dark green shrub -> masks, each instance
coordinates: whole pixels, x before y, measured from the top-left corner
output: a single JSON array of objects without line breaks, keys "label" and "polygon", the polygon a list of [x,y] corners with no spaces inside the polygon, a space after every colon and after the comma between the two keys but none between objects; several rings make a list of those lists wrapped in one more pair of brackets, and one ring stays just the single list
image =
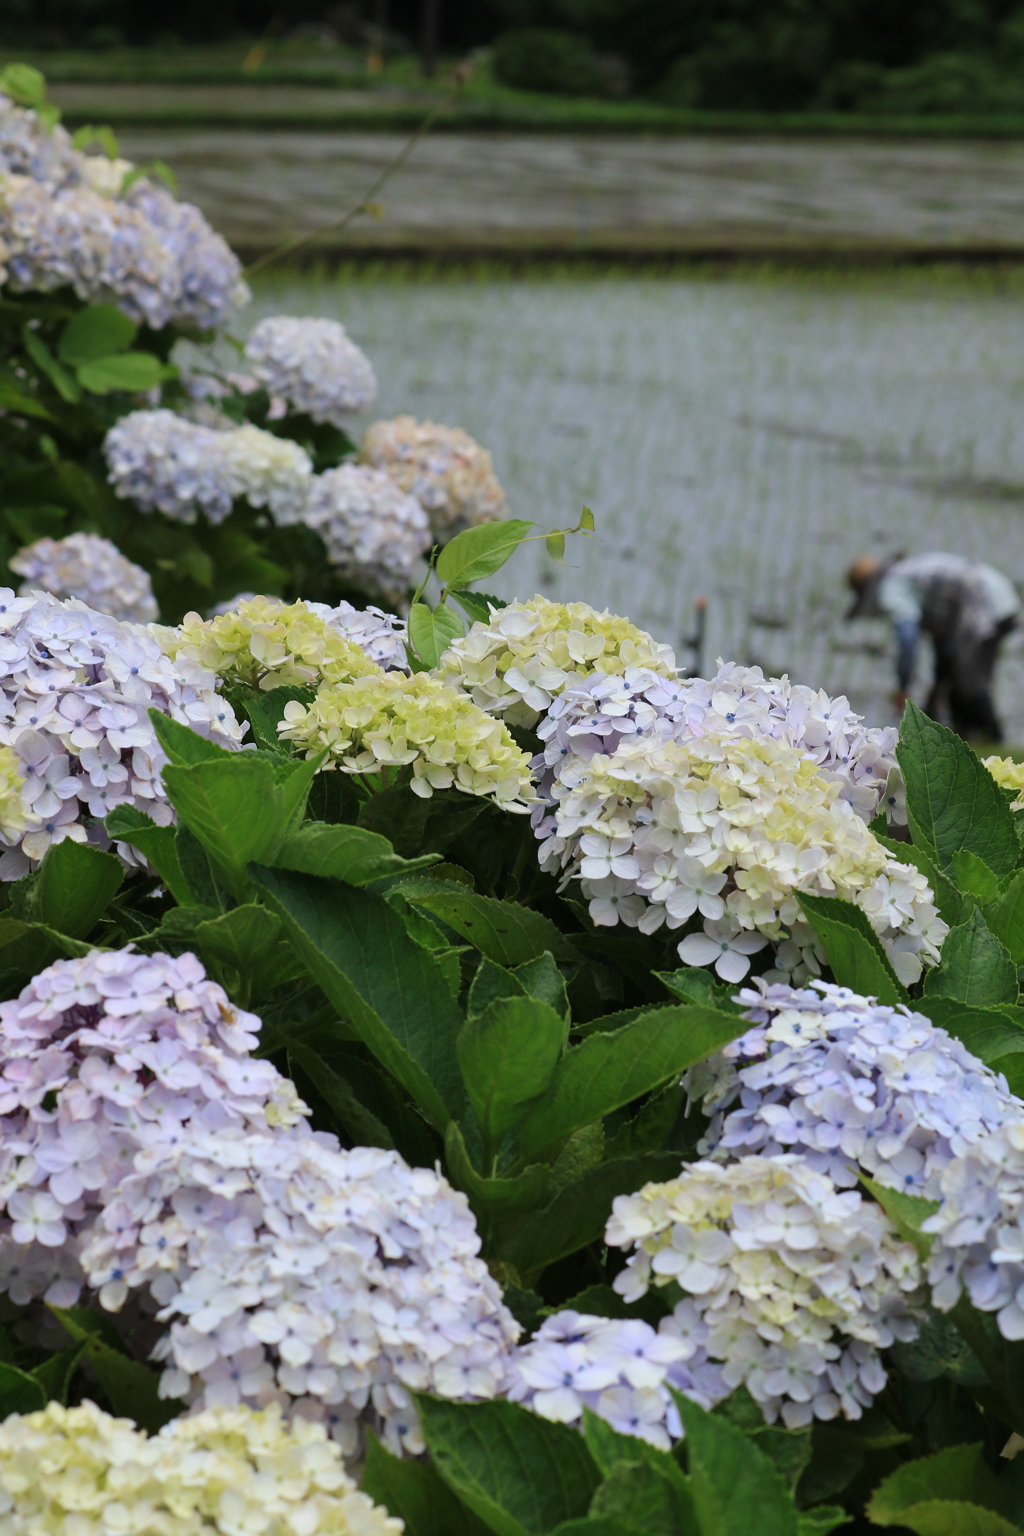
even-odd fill
[{"label": "dark green shrub", "polygon": [[1004,72],[984,57],[949,52],[935,54],[908,68],[888,71],[879,89],[871,92],[858,104],[864,110],[892,113],[954,114],[980,112],[1019,111],[1024,105],[1024,80]]},{"label": "dark green shrub", "polygon": [[570,95],[602,95],[608,91],[605,76],[589,42],[577,34],[544,28],[525,28],[504,33],[498,39],[493,51],[493,70],[496,78],[508,85],[523,89]]}]

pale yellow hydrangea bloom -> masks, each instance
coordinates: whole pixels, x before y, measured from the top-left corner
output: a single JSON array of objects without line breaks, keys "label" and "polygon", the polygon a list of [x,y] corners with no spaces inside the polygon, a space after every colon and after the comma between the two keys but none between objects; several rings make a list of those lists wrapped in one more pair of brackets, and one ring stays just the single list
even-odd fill
[{"label": "pale yellow hydrangea bloom", "polygon": [[1001,788],[1014,790],[1018,793],[1012,804],[1012,809],[1024,809],[1024,763],[1016,762],[1009,758],[991,756],[982,760],[984,765]]},{"label": "pale yellow hydrangea bloom", "polygon": [[55,1402],[31,1415],[11,1415],[0,1426],[0,1526],[7,1536],[86,1536],[214,1536],[399,1536],[405,1526],[357,1489],[343,1468],[339,1448],[328,1440],[323,1426],[299,1418],[287,1427],[277,1406],[258,1412],[245,1408],[218,1409],[173,1421],[149,1438],[126,1419],[115,1419],[88,1402],[70,1409]]},{"label": "pale yellow hydrangea bloom", "polygon": [[427,513],[434,536],[444,542],[469,527],[500,519],[505,506],[505,494],[495,475],[490,454],[464,430],[416,420],[409,415],[371,424],[361,444],[360,458],[385,473],[407,494],[413,495]]},{"label": "pale yellow hydrangea bloom", "polygon": [[245,683],[266,690],[288,685],[317,687],[324,683],[344,682],[380,671],[361,649],[301,601],[289,604],[276,597],[259,596],[239,602],[233,611],[205,621],[196,613],[187,614],[179,627],[150,626],[165,653],[173,659],[193,661],[217,673],[224,683]]},{"label": "pale yellow hydrangea bloom", "polygon": [[[816,972],[825,959],[797,901],[797,892],[838,896],[862,908],[905,985],[918,980],[924,964],[936,964],[946,930],[924,875],[892,858],[842,796],[843,784],[797,748],[777,740],[711,735],[684,741],[641,736],[624,738],[614,756],[594,755],[574,785],[557,785],[554,831],[540,849],[541,868],[579,876],[594,922],[612,925],[619,919],[648,933],[680,927],[697,910],[708,919],[704,932],[717,943],[739,933],[758,933],[777,945],[789,940],[801,953],[790,958]],[[685,963],[707,964],[679,947]]]},{"label": "pale yellow hydrangea bloom", "polygon": [[586,676],[596,671],[621,677],[629,667],[643,667],[663,677],[674,677],[677,669],[673,651],[624,618],[578,603],[562,604],[537,596],[494,611],[488,623],[475,622],[466,636],[453,642],[440,661],[441,676],[466,688],[480,708],[504,715],[511,723],[532,726],[573,678]]},{"label": "pale yellow hydrangea bloom", "polygon": [[436,789],[455,788],[474,795],[490,796],[505,809],[524,812],[533,797],[528,756],[518,747],[503,724],[477,707],[466,694],[425,672],[408,677],[400,673],[375,671],[373,676],[321,688],[309,708],[297,702],[288,703],[279,730],[283,738],[299,743],[310,757],[328,747],[330,765],[352,772],[373,774],[412,766],[411,789],[425,799]]},{"label": "pale yellow hydrangea bloom", "polygon": [[888,853],[843,799],[841,782],[822,772],[810,757],[787,744],[770,739],[723,738],[653,743],[628,737],[613,758],[593,757],[581,795],[593,794],[603,805],[599,820],[615,822],[621,815],[620,804],[650,803],[655,808],[648,836],[642,822],[636,832],[641,841],[685,840],[685,851],[712,873],[732,871],[735,889],[726,899],[726,907],[743,926],[781,937],[783,925],[802,917],[792,893],[799,888],[852,898],[873,885],[888,863]]},{"label": "pale yellow hydrangea bloom", "polygon": [[0,746],[0,832],[9,843],[15,842],[20,835],[33,827],[39,828],[40,820],[25,805],[22,792],[24,781],[24,764],[11,746]]}]

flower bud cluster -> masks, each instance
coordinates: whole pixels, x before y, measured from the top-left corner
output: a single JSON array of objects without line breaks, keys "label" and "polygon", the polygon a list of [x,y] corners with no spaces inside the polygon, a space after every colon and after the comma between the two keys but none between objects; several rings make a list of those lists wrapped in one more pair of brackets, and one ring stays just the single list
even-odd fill
[{"label": "flower bud cluster", "polygon": [[230,514],[234,498],[245,497],[253,507],[268,507],[277,524],[289,525],[301,520],[312,478],[312,465],[307,453],[297,444],[251,425],[221,431],[195,423],[166,409],[135,411],[121,418],[108,433],[103,443],[110,483],[119,497],[132,500],[145,512],[158,510],[177,521],[192,524],[201,510],[212,524],[220,523]]},{"label": "flower bud cluster", "polygon": [[1011,808],[1015,810],[1024,809],[1024,763],[1017,762],[1010,758],[1002,758],[998,756],[991,756],[983,759],[984,765],[1001,788],[1014,791],[1016,796]]},{"label": "flower bud cluster", "polygon": [[839,896],[863,908],[905,983],[919,978],[923,963],[935,963],[946,928],[932,902],[930,888],[918,871],[891,858],[842,796],[841,783],[804,752],[779,740],[706,732],[698,737],[662,740],[656,733],[624,736],[614,755],[582,760],[574,783],[554,783],[555,808],[538,855],[542,868],[580,878],[594,923],[611,927],[621,921],[646,933],[681,927],[699,913],[704,931],[686,934],[677,950],[685,964],[712,965],[724,980],[737,983],[749,971],[749,957],[770,942],[778,947],[777,973],[801,976],[818,969],[824,958],[796,899],[797,891]]},{"label": "flower bud cluster", "polygon": [[367,409],[376,398],[377,384],[372,367],[362,350],[348,337],[341,323],[329,319],[274,316],[257,323],[245,344],[245,355],[252,367],[255,378],[275,397],[287,401],[294,411],[308,414],[314,421],[343,427],[350,413]]},{"label": "flower bud cluster", "polygon": [[358,1489],[343,1467],[338,1447],[328,1442],[322,1426],[298,1419],[286,1427],[279,1410],[220,1409],[173,1421],[150,1438],[129,1420],[113,1418],[88,1401],[69,1409],[52,1400],[45,1409],[25,1415],[13,1414],[0,1423],[0,1519],[8,1536],[47,1536],[58,1531],[174,1533],[179,1536],[234,1536],[250,1531],[275,1536],[399,1536],[404,1526]]},{"label": "flower bud cluster", "polygon": [[355,638],[350,638],[332,622],[333,609],[301,602],[287,604],[277,597],[258,596],[236,601],[234,608],[207,621],[190,612],[178,627],[152,627],[166,654],[177,663],[201,667],[215,673],[222,683],[238,683],[265,690],[286,686],[318,687],[323,683],[344,682],[379,671]]},{"label": "flower bud cluster", "polygon": [[561,693],[580,679],[599,673],[609,678],[620,678],[632,669],[644,669],[648,677],[675,678],[676,666],[673,652],[627,620],[583,603],[563,604],[539,596],[494,610],[488,622],[475,622],[465,637],[454,641],[440,660],[441,675],[469,691],[476,705],[517,725],[534,727]]},{"label": "flower bud cluster", "polygon": [[[85,829],[86,817],[101,819],[119,804],[132,804],[163,826],[174,820],[159,777],[166,759],[147,712],[154,708],[229,747],[241,741],[242,731],[229,704],[215,693],[216,678],[211,671],[191,661],[171,662],[147,628],[122,623],[73,599],[64,602],[39,594],[18,597],[9,589],[0,589],[0,747],[11,747],[22,767],[25,833],[11,836],[18,819],[0,834],[7,850],[0,859],[0,879],[18,879],[55,843],[69,837],[81,842],[103,838],[102,828]],[[133,857],[125,844],[118,851],[129,864]]]},{"label": "flower bud cluster", "polygon": [[[279,1405],[329,1422],[336,1437],[354,1451],[361,1421],[378,1425],[393,1448],[423,1449],[409,1388],[452,1397],[492,1397],[500,1391],[518,1329],[478,1254],[479,1240],[467,1200],[433,1170],[410,1169],[397,1153],[372,1148],[342,1151],[333,1137],[310,1132],[294,1088],[269,1062],[252,1057],[259,1020],[232,1007],[221,988],[207,980],[195,956],[140,955],[124,950],[54,963],[0,1011],[0,1203],[5,1211],[0,1240],[0,1278],[21,1302],[39,1294],[59,1305],[71,1305],[83,1280],[107,1310],[118,1313],[133,1293],[149,1295],[167,1329],[155,1353],[165,1364],[161,1391],[199,1408]],[[56,1266],[40,1249],[61,1254]]]},{"label": "flower bud cluster", "polygon": [[330,763],[350,773],[374,774],[411,767],[410,786],[419,797],[428,798],[437,790],[453,787],[470,794],[492,797],[503,809],[525,813],[533,799],[528,756],[514,743],[505,725],[477,707],[467,695],[426,672],[407,677],[399,672],[378,672],[350,682],[324,685],[308,707],[296,701],[287,703],[279,730],[283,739],[297,742],[310,757],[328,747]]},{"label": "flower bud cluster", "polygon": [[413,496],[427,512],[434,537],[443,542],[469,527],[500,519],[505,508],[505,494],[494,474],[490,454],[463,430],[414,420],[411,416],[403,416],[371,424],[363,439],[359,455],[365,462],[387,473],[401,490]]},{"label": "flower bud cluster", "polygon": [[1004,1079],[976,1059],[961,1042],[920,1014],[894,1009],[834,984],[816,982],[812,991],[757,980],[737,996],[755,1027],[688,1072],[685,1085],[711,1118],[700,1153],[714,1158],[799,1152],[811,1168],[828,1175],[839,1186],[854,1186],[863,1171],[882,1184],[913,1195],[937,1199],[944,1169],[1002,1125],[1024,1120],[1024,1106],[1009,1093]]},{"label": "flower bud cluster", "polygon": [[77,598],[95,610],[121,620],[145,625],[158,617],[158,610],[148,573],[125,558],[111,541],[94,534],[77,533],[60,540],[42,538],[21,549],[9,561],[10,568],[27,579],[20,590],[22,596],[39,589],[59,598]]},{"label": "flower bud cluster", "polygon": [[110,163],[77,152],[60,126],[47,133],[34,113],[0,96],[0,280],[16,290],[52,291],[69,285],[83,301],[114,301],[133,318],[159,329],[170,322],[207,328],[223,324],[249,298],[237,258],[194,206],[178,202],[168,191],[142,178],[120,195],[128,162]]},{"label": "flower bud cluster", "polygon": [[387,474],[365,465],[346,464],[313,478],[303,521],[322,537],[329,560],[341,580],[398,605],[407,602],[410,587],[414,586],[422,569],[422,556],[429,550],[432,540],[427,516],[417,500],[400,489]]},{"label": "flower bud cluster", "polygon": [[790,1429],[840,1414],[856,1420],[886,1383],[878,1352],[899,1339],[914,1339],[923,1295],[920,1267],[914,1247],[900,1240],[882,1209],[853,1190],[842,1191],[798,1156],[746,1157],[724,1166],[707,1161],[686,1165],[677,1179],[616,1198],[605,1236],[609,1245],[633,1251],[614,1287],[629,1301],[643,1296],[650,1285],[678,1284],[688,1295],[687,1318],[694,1309],[703,1327],[699,1340],[710,1362],[719,1362],[727,1389],[744,1384],[771,1422],[780,1416]]},{"label": "flower bud cluster", "polygon": [[507,1396],[548,1420],[581,1426],[584,1409],[588,1409],[621,1433],[632,1434],[666,1451],[682,1436],[682,1424],[669,1389],[678,1391],[708,1410],[730,1393],[719,1366],[709,1363],[704,1345],[709,1331],[692,1302],[682,1302],[656,1329],[642,1319],[612,1319],[563,1310],[546,1319],[534,1337],[515,1352]]}]

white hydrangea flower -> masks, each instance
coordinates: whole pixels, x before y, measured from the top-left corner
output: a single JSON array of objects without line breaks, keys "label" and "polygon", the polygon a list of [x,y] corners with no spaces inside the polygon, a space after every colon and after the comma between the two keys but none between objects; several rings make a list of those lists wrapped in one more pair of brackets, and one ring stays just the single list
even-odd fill
[{"label": "white hydrangea flower", "polygon": [[488,622],[475,622],[465,637],[455,640],[441,658],[439,670],[444,678],[466,689],[480,708],[502,716],[513,724],[534,727],[562,692],[584,678],[599,674],[616,679],[636,668],[645,670],[649,677],[675,678],[676,664],[673,652],[625,619],[582,603],[562,604],[539,596],[493,610]]},{"label": "white hydrangea flower", "polygon": [[935,964],[947,929],[935,908],[927,881],[917,870],[890,857],[844,797],[840,780],[800,748],[772,738],[713,731],[705,724],[700,735],[664,738],[658,731],[613,732],[614,754],[578,758],[547,785],[555,805],[534,813],[541,868],[562,875],[563,885],[578,877],[594,923],[611,927],[621,921],[646,933],[679,928],[699,912],[704,930],[685,935],[677,949],[684,964],[713,966],[726,981],[739,982],[749,969],[749,957],[770,942],[776,947],[775,978],[798,980],[819,970],[825,959],[795,897],[797,892],[840,896],[863,909],[905,984],[918,980],[924,964]]},{"label": "white hydrangea flower", "polygon": [[640,1319],[611,1319],[565,1310],[548,1317],[533,1338],[515,1352],[507,1396],[548,1420],[581,1426],[584,1408],[589,1409],[622,1433],[635,1435],[665,1451],[682,1436],[682,1426],[669,1387],[709,1410],[730,1393],[719,1366],[709,1362],[704,1345],[708,1330],[691,1303],[683,1303],[655,1329]]},{"label": "white hydrangea flower", "polygon": [[18,551],[9,562],[11,569],[27,578],[20,590],[22,597],[38,589],[59,598],[76,597],[98,612],[108,614],[117,619],[143,624],[157,620],[158,610],[148,573],[125,558],[111,541],[94,534],[77,533],[60,540],[42,538]]},{"label": "white hydrangea flower", "polygon": [[171,322],[208,328],[224,324],[249,297],[237,258],[194,206],[178,202],[167,190],[141,178],[121,197],[126,162],[108,162],[76,151],[64,129],[44,130],[35,113],[0,96],[0,278],[16,290],[50,291],[69,285],[83,301],[114,301],[133,318],[159,328]]},{"label": "white hydrangea flower", "polygon": [[312,464],[308,454],[299,444],[252,425],[246,425],[218,435],[218,446],[230,478],[233,497],[244,497],[255,508],[268,507],[277,525],[288,526],[302,520],[313,477]]},{"label": "white hydrangea flower", "polygon": [[882,1209],[853,1190],[842,1191],[799,1156],[746,1157],[726,1165],[703,1161],[685,1166],[677,1179],[616,1198],[606,1233],[608,1245],[633,1251],[613,1285],[628,1300],[637,1300],[651,1286],[675,1282],[688,1294],[683,1321],[689,1326],[694,1313],[702,1326],[698,1338],[708,1361],[719,1363],[726,1390],[744,1383],[770,1422],[780,1417],[790,1429],[839,1415],[856,1420],[886,1383],[877,1350],[914,1337],[924,1295],[919,1262],[913,1246],[900,1240]]},{"label": "white hydrangea flower", "polygon": [[[83,1283],[116,1315],[135,1296],[149,1295],[166,1329],[154,1353],[165,1365],[161,1390],[199,1409],[279,1404],[291,1414],[320,1419],[354,1453],[362,1423],[378,1426],[392,1449],[422,1450],[410,1388],[453,1398],[487,1398],[500,1394],[518,1329],[479,1254],[480,1243],[468,1201],[433,1170],[410,1169],[397,1153],[371,1148],[342,1151],[332,1136],[310,1132],[294,1088],[269,1062],[252,1057],[259,1020],[234,1008],[193,956],[139,955],[124,949],[53,964],[0,1010],[0,1115],[7,1151],[0,1156],[0,1279],[21,1302],[39,1294],[58,1305],[71,1305]],[[66,1260],[55,1273],[54,1250]]]},{"label": "white hydrangea flower", "polygon": [[108,158],[105,154],[85,154],[78,168],[87,186],[93,191],[109,198],[114,198],[119,195],[126,176],[136,169],[134,163],[121,157]]},{"label": "white hydrangea flower", "polygon": [[[0,842],[8,849],[0,858],[0,879],[15,879],[28,872],[51,844],[65,839],[105,842],[103,827],[85,828],[86,817],[101,819],[119,804],[133,804],[161,825],[174,819],[159,776],[166,760],[147,713],[153,707],[228,747],[241,742],[242,731],[229,704],[215,693],[216,675],[198,663],[170,661],[146,628],[117,621],[73,599],[62,602],[39,593],[18,597],[9,589],[0,589],[0,745],[15,752],[24,773],[22,799],[28,825],[24,833],[0,825]],[[137,859],[125,845],[117,847],[128,865]]]},{"label": "white hydrangea flower", "polygon": [[815,982],[812,989],[769,984],[758,978],[756,987],[738,993],[753,1027],[710,1059],[691,1069],[684,1081],[712,1119],[698,1152],[716,1158],[796,1152],[840,1186],[854,1186],[862,1170],[880,1183],[914,1195],[937,1199],[944,1168],[1001,1126],[1024,1119],[1024,1106],[1009,1093],[1005,1079],[976,1059],[962,1043],[922,1015],[886,1006],[834,984]]},{"label": "white hydrangea flower", "polygon": [[984,765],[1000,787],[1014,791],[1016,797],[1012,803],[1012,810],[1024,809],[1024,764],[1007,757],[990,756],[982,760]]},{"label": "white hydrangea flower", "polygon": [[505,507],[505,494],[494,474],[490,454],[463,430],[415,420],[411,416],[400,416],[392,420],[376,422],[368,428],[359,453],[365,462],[387,473],[401,490],[413,496],[427,512],[434,537],[444,542],[469,527],[500,519]]},{"label": "white hydrangea flower", "polygon": [[176,521],[191,524],[201,510],[212,524],[220,523],[230,514],[234,498],[245,497],[253,507],[268,507],[277,523],[288,525],[301,520],[312,477],[312,463],[302,446],[251,425],[221,431],[191,421],[166,409],[134,411],[121,418],[107,434],[103,444],[110,482],[119,497],[133,500],[144,512],[159,510]]},{"label": "white hydrangea flower", "polygon": [[259,383],[274,397],[287,400],[293,410],[308,414],[313,420],[344,427],[350,414],[368,408],[376,398],[377,382],[366,354],[349,338],[342,324],[332,319],[274,316],[257,323],[245,344],[245,354]]},{"label": "white hydrangea flower", "polygon": [[409,589],[415,585],[422,568],[422,558],[432,544],[428,517],[414,497],[404,493],[387,474],[364,465],[346,464],[313,478],[302,520],[319,533],[324,542],[329,560],[343,582],[394,603],[407,602]]},{"label": "white hydrangea flower", "polygon": [[299,1419],[286,1426],[276,1406],[260,1413],[244,1408],[217,1409],[169,1423],[150,1438],[129,1420],[113,1418],[88,1401],[69,1409],[52,1400],[45,1409],[25,1415],[11,1414],[0,1425],[0,1493],[6,1530],[13,1536],[43,1536],[51,1531],[78,1531],[87,1522],[104,1531],[177,1532],[181,1536],[200,1536],[200,1532],[229,1536],[255,1530],[266,1536],[312,1536],[400,1536],[404,1525],[359,1490],[343,1468],[338,1447],[329,1442],[322,1426]]},{"label": "white hydrangea flower", "polygon": [[868,729],[844,697],[831,698],[823,691],[792,684],[787,676],[765,678],[760,668],[719,662],[719,670],[712,679],[670,677],[646,664],[611,670],[600,663],[590,676],[568,678],[563,689],[553,698],[537,728],[544,745],[543,759],[536,766],[544,793],[556,781],[572,782],[580,763],[599,753],[611,756],[623,739],[644,733],[681,741],[710,735],[779,740],[803,751],[823,770],[838,777],[843,796],[866,823],[885,805],[893,822],[905,824],[901,778],[895,756],[897,729]]}]

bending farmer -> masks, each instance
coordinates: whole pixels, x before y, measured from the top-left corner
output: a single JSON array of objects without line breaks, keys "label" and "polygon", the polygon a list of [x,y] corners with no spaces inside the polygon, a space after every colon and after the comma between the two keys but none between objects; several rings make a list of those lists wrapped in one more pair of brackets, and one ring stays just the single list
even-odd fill
[{"label": "bending farmer", "polygon": [[902,710],[913,675],[920,631],[929,634],[934,648],[934,682],[925,708],[928,714],[938,719],[948,716],[953,727],[963,738],[1001,741],[1002,735],[992,699],[993,673],[1001,640],[1016,624],[1021,602],[1012,581],[992,567],[953,555],[934,553],[884,563],[873,556],[862,557],[849,568],[847,579],[856,596],[846,618],[885,615],[894,623],[897,641],[897,690],[893,702]]}]

